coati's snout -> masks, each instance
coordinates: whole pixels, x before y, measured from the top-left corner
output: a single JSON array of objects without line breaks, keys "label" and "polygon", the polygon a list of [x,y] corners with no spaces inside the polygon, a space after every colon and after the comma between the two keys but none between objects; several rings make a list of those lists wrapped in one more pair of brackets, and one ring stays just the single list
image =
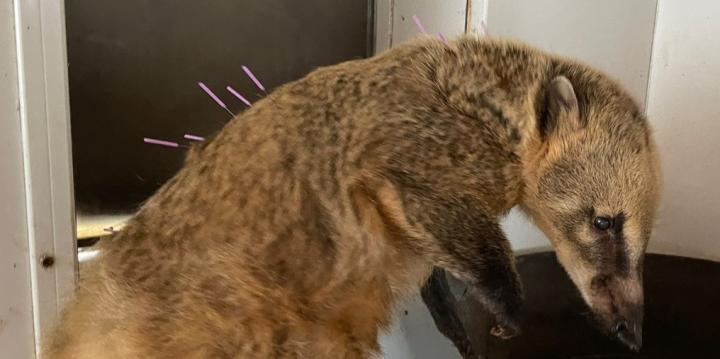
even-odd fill
[{"label": "coati's snout", "polygon": [[550,239],[558,258],[604,330],[635,350],[639,350],[642,342],[643,299],[642,276],[643,256],[649,239],[658,203],[660,176],[656,153],[649,129],[636,104],[612,83],[598,75],[574,72],[568,78],[558,77],[546,86],[544,107],[539,116],[539,128],[542,149],[533,162],[527,175],[523,206],[525,210]]},{"label": "coati's snout", "polygon": [[621,278],[617,276],[600,274],[591,279],[589,295],[586,299],[603,329],[611,335],[616,337],[633,350],[637,351],[642,347],[643,302],[642,297],[642,282],[636,278]]}]

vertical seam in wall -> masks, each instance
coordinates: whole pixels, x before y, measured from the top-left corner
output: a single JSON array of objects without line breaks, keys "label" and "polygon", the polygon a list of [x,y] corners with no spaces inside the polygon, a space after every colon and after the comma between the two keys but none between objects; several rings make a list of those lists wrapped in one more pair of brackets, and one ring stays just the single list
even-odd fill
[{"label": "vertical seam in wall", "polygon": [[366,29],[366,57],[370,57],[376,52],[377,26],[377,10],[376,0],[367,0]]},{"label": "vertical seam in wall", "polygon": [[389,9],[388,30],[388,49],[392,48],[393,44],[394,32],[394,16],[395,4],[395,0],[390,0]]},{"label": "vertical seam in wall", "polygon": [[647,68],[647,72],[646,89],[643,107],[644,112],[647,117],[648,113],[652,81],[652,70],[655,54],[655,46],[657,33],[658,23],[658,17],[660,9],[660,0],[656,0],[655,14],[654,14],[652,34],[650,44],[650,55],[648,61]]},{"label": "vertical seam in wall", "polygon": [[471,31],[472,27],[472,22],[471,24],[472,18],[472,0],[467,0],[466,3],[466,8],[465,27],[464,31],[467,35]]}]

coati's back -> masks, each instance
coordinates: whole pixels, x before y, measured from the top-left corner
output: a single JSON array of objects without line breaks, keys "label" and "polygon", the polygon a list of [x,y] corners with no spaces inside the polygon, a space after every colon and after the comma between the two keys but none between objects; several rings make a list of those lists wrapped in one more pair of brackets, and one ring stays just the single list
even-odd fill
[{"label": "coati's back", "polygon": [[[634,217],[651,218],[654,205],[645,193],[626,185],[628,178],[649,178],[655,175],[652,169],[641,172],[633,165],[605,166],[595,159],[620,152],[622,159],[637,153],[618,150],[649,136],[644,119],[617,86],[596,72],[518,44],[462,38],[448,45],[428,39],[403,45],[371,59],[354,61],[317,70],[299,81],[285,85],[230,122],[215,138],[191,150],[184,168],[144,205],[123,231],[102,242],[102,255],[84,277],[76,301],[69,306],[53,343],[58,357],[367,357],[378,350],[377,331],[388,324],[393,304],[420,284],[434,264],[473,284],[506,332],[515,330],[522,296],[510,249],[497,220],[515,204],[523,204],[560,249],[559,256],[587,299],[606,300],[616,282],[607,258],[618,259],[622,251],[642,245],[644,237],[627,237],[631,245],[594,247],[583,218],[573,218],[577,233],[565,230],[567,213],[592,208],[591,221],[600,209],[646,205],[642,213],[628,210]],[[553,193],[605,175],[602,189],[617,183],[629,205],[594,207],[603,197],[579,202],[593,187],[570,200]],[[640,164],[651,151],[649,142],[641,143],[640,155],[621,163]],[[630,274],[642,252],[634,250],[625,257],[632,259]],[[635,231],[648,231],[648,220],[636,225],[628,218]],[[567,168],[568,175],[556,175],[556,168]],[[598,313],[613,306],[596,306]]]},{"label": "coati's back", "polygon": [[[358,169],[359,143],[368,142],[369,114],[353,113],[356,106],[367,104],[369,81],[357,67],[367,67],[365,60],[318,70],[295,83],[283,86],[226,125],[219,134],[190,150],[184,167],[143,205],[122,231],[98,243],[101,256],[84,271],[77,298],[70,303],[48,349],[49,357],[67,358],[128,357],[182,358],[203,357],[360,357],[377,350],[378,325],[388,323],[392,293],[420,283],[426,269],[404,268],[403,263],[424,261],[380,241],[369,241],[368,236],[379,234],[376,228],[363,228],[352,213],[346,179]],[[388,79],[378,78],[376,84],[382,84]],[[396,278],[385,278],[396,271]]]}]

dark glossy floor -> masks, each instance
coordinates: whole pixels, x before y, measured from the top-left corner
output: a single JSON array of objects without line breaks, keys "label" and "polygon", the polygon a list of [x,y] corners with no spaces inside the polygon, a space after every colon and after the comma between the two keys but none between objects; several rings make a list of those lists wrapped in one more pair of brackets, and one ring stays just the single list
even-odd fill
[{"label": "dark glossy floor", "polygon": [[[606,337],[596,329],[577,291],[551,253],[540,253],[519,257],[518,264],[526,292],[526,317],[522,335],[507,341],[499,340],[487,335],[487,324],[471,322],[483,321],[484,315],[478,315],[473,319],[463,317],[463,313],[473,312],[478,303],[463,302],[463,298],[457,298],[454,306],[466,335],[465,345],[472,342],[474,354],[467,357],[493,358],[720,358],[720,263],[664,255],[647,255],[645,267],[645,286],[646,304],[644,334],[644,347],[640,353],[634,355],[612,339]],[[459,291],[453,290],[455,297]]]}]

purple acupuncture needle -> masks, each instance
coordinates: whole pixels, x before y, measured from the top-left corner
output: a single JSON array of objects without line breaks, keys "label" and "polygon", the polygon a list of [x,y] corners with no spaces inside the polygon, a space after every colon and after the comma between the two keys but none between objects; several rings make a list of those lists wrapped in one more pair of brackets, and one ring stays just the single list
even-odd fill
[{"label": "purple acupuncture needle", "polygon": [[439,33],[438,36],[447,46],[449,43],[446,37],[441,33]]},{"label": "purple acupuncture needle", "polygon": [[200,82],[198,82],[198,84],[201,88],[204,91],[221,107],[224,109],[233,117],[236,115],[230,111],[223,101],[214,94],[204,83]]},{"label": "purple acupuncture needle", "polygon": [[205,139],[204,137],[188,134],[184,134],[183,138],[196,141],[204,141]]},{"label": "purple acupuncture needle", "polygon": [[266,92],[265,88],[255,76],[252,72],[247,66],[243,65],[241,66],[243,70],[247,75],[255,84],[258,88],[264,92]]},{"label": "purple acupuncture needle", "polygon": [[412,18],[414,22],[418,28],[423,34],[427,34],[427,32],[421,22],[418,16],[417,15],[413,15]]},{"label": "purple acupuncture needle", "polygon": [[168,141],[149,138],[146,137],[143,139],[145,143],[154,144],[169,147],[179,147],[179,143]]},{"label": "purple acupuncture needle", "polygon": [[251,105],[251,103],[243,96],[230,86],[227,86],[226,88],[229,92],[235,96],[247,106],[250,107]]},{"label": "purple acupuncture needle", "polygon": [[484,36],[489,36],[488,30],[486,25],[484,21],[481,21],[480,25],[482,32]]}]

